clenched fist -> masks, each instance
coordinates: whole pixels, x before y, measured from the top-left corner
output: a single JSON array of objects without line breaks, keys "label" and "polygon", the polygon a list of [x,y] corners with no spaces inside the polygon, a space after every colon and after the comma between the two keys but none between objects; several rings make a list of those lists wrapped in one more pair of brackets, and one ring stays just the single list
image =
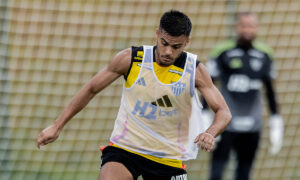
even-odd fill
[{"label": "clenched fist", "polygon": [[38,136],[37,141],[37,146],[40,150],[40,146],[43,146],[56,140],[58,137],[60,133],[60,129],[54,124],[55,125],[52,125],[43,130]]},{"label": "clenched fist", "polygon": [[199,134],[196,138],[194,142],[195,143],[197,143],[198,148],[202,148],[200,149],[207,151],[205,152],[209,152],[213,149],[215,142],[215,141],[214,137],[210,134],[206,132]]}]

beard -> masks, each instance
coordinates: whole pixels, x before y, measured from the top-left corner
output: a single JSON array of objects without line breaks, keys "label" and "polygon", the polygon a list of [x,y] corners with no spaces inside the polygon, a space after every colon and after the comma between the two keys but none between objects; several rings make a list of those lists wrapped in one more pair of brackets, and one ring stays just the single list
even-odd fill
[{"label": "beard", "polygon": [[[158,64],[159,62],[159,65],[164,66],[168,66],[173,64],[175,60],[170,56],[166,55],[162,55],[160,54],[158,49],[156,48],[155,52],[156,51],[155,55],[156,53],[156,60]],[[167,59],[169,60],[166,60]]]},{"label": "beard", "polygon": [[254,41],[255,37],[249,38],[245,38],[241,36],[239,36],[237,42],[238,46],[244,49],[248,49],[252,47],[252,42]]}]

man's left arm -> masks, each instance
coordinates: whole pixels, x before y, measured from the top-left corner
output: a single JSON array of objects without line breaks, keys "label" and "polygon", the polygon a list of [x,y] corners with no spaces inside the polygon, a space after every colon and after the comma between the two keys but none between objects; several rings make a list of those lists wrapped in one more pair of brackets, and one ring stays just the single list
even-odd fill
[{"label": "man's left arm", "polygon": [[214,85],[209,74],[204,65],[200,63],[197,67],[196,71],[195,84],[196,87],[201,93],[206,100],[211,109],[215,112],[215,116],[213,122],[208,128],[205,132],[198,135],[194,142],[198,144],[198,146],[205,150],[209,152],[211,151],[214,145],[214,138],[224,131],[231,121],[231,114],[229,109],[223,97],[219,91]]},{"label": "man's left arm", "polygon": [[277,100],[276,99],[276,95],[273,84],[273,79],[275,79],[276,75],[276,73],[271,59],[269,59],[268,70],[266,71],[267,73],[264,78],[263,80],[265,87],[266,91],[266,95],[270,112],[270,116],[269,125],[270,129],[269,134],[271,146],[269,150],[270,154],[277,154],[280,150],[282,146],[284,133],[284,125],[283,120],[279,113],[278,108]]}]

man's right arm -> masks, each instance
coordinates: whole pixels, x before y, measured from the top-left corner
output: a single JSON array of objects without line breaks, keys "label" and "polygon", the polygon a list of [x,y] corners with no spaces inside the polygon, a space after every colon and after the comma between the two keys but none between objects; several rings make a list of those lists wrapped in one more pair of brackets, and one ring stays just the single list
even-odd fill
[{"label": "man's right arm", "polygon": [[87,105],[92,98],[98,93],[113,82],[122,75],[126,74],[129,69],[131,60],[131,48],[122,51],[117,54],[112,60],[108,66],[97,74],[87,83],[80,90],[72,99],[54,123],[54,124],[43,130],[39,135],[37,141],[37,145],[39,149],[41,145],[45,145],[52,142],[56,140],[64,126],[67,122]]},{"label": "man's right arm", "polygon": [[228,125],[231,121],[231,114],[229,109],[223,97],[219,91],[214,85],[212,81],[208,72],[203,64],[199,64],[197,68],[195,81],[196,87],[206,99],[209,105],[215,113],[214,121],[212,123],[206,130],[203,134],[202,132],[199,136],[198,135],[194,142],[198,144],[201,148],[206,150],[207,152],[211,151],[213,147],[215,142],[214,138],[216,137],[225,130]]}]

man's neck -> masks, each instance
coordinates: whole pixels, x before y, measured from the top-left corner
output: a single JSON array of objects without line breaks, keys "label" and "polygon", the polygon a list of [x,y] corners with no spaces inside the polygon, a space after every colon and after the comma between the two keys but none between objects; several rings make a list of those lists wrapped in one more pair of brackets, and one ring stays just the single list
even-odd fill
[{"label": "man's neck", "polygon": [[245,49],[245,50],[249,49],[253,47],[252,44],[253,41],[246,40],[241,38],[240,38],[238,39],[237,40],[237,47],[242,48],[240,49]]}]

